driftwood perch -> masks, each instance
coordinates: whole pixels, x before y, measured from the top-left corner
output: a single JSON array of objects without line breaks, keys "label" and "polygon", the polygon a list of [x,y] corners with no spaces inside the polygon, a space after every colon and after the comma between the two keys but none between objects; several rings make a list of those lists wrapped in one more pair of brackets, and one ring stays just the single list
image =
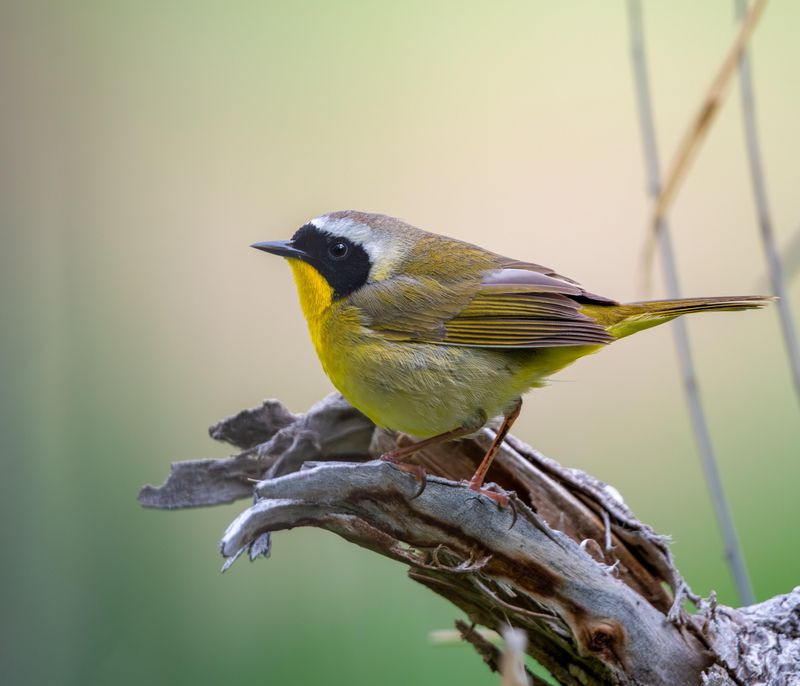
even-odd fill
[{"label": "driftwood perch", "polygon": [[[494,435],[490,428],[469,439],[434,447],[416,458],[429,474],[426,487],[418,497],[419,483],[409,474],[373,458],[396,444],[397,436],[377,428],[336,394],[318,403],[305,415],[295,415],[273,400],[212,426],[210,435],[243,451],[231,458],[174,463],[168,481],[160,487],[144,486],[138,499],[146,507],[179,508],[213,505],[256,496],[256,501],[230,524],[220,545],[228,567],[243,552],[253,558],[270,553],[270,532],[301,526],[315,526],[335,532],[347,540],[408,565],[410,577],[453,602],[474,622],[499,631],[510,624],[527,634],[527,652],[545,666],[559,683],[569,685],[612,684],[658,686],[698,685],[731,686],[800,684],[800,587],[789,594],[738,611],[694,596],[676,569],[664,538],[634,517],[616,490],[577,470],[565,468],[509,436],[489,473],[489,479],[514,494],[511,507],[502,510],[490,499],[470,491],[462,484],[472,473]],[[698,607],[692,616],[682,606],[687,599]],[[460,623],[461,634],[467,638],[468,628]]]}]

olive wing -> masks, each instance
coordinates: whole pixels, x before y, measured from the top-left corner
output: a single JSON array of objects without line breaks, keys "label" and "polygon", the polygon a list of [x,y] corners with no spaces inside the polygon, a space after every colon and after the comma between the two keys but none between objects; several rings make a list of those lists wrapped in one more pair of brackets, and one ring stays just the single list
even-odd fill
[{"label": "olive wing", "polygon": [[413,279],[405,278],[371,286],[378,289],[370,294],[371,306],[363,309],[372,314],[368,326],[391,340],[424,342],[446,345],[498,348],[542,348],[546,347],[607,344],[615,339],[603,327],[580,311],[584,303],[614,305],[614,301],[588,293],[577,284],[542,267],[509,260],[504,267],[485,272],[479,279],[467,279],[445,284],[418,277]]}]

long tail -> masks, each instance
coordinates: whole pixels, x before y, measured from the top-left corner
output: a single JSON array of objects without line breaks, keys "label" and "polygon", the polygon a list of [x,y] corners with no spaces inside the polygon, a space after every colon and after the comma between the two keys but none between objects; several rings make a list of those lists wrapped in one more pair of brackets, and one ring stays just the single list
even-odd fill
[{"label": "long tail", "polygon": [[679,316],[697,312],[720,311],[735,311],[761,308],[775,300],[773,296],[724,296],[720,297],[691,298],[675,300],[649,301],[607,306],[595,305],[583,308],[584,312],[598,321],[616,338],[621,338],[637,332],[669,321]]}]

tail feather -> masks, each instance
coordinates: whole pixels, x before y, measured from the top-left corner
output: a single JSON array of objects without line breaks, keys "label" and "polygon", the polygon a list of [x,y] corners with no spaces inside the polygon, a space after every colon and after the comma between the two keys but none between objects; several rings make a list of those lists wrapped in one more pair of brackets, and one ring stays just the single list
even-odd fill
[{"label": "tail feather", "polygon": [[675,300],[646,301],[608,307],[594,306],[591,309],[604,310],[602,313],[586,312],[598,321],[616,338],[621,338],[647,328],[661,324],[683,315],[697,312],[720,311],[732,311],[758,309],[777,299],[771,296],[723,296],[719,297],[691,298]]}]

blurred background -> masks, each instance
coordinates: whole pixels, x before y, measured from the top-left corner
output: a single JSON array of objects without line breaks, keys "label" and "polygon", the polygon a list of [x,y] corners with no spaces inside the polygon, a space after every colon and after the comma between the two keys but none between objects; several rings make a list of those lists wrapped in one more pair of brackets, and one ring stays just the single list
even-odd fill
[{"label": "blurred background", "polygon": [[[623,300],[644,297],[636,285],[648,209],[623,2],[511,2],[47,2],[0,2],[0,224],[2,228],[2,531],[0,670],[4,684],[204,684],[208,683],[497,684],[468,646],[432,647],[427,632],[450,627],[458,611],[405,577],[403,568],[319,531],[299,530],[275,535],[273,558],[220,575],[219,537],[243,505],[174,513],[142,510],[135,500],[141,484],[162,482],[171,460],[225,455],[205,434],[208,424],[271,396],[299,412],[331,390],[312,349],[287,265],[248,248],[253,241],[286,238],[309,217],[344,207],[383,212],[518,258],[547,264],[598,292]],[[673,537],[676,561],[696,592],[737,603],[688,424],[669,326],[624,341],[570,368],[530,397],[514,433],[550,456],[614,484],[640,518]],[[766,311],[696,317],[688,322],[721,469],[759,600],[800,584],[800,550],[797,546],[800,424],[774,308]],[[670,214],[685,295],[749,294],[766,289],[743,144],[738,92],[734,88]],[[735,32],[730,1],[645,3],[645,20],[656,121],[663,161],[667,161]],[[797,164],[800,155],[798,3],[776,0],[768,6],[752,45],[759,122],[776,231],[785,245],[800,225]],[[792,297],[800,304],[800,279],[793,280]]]}]

